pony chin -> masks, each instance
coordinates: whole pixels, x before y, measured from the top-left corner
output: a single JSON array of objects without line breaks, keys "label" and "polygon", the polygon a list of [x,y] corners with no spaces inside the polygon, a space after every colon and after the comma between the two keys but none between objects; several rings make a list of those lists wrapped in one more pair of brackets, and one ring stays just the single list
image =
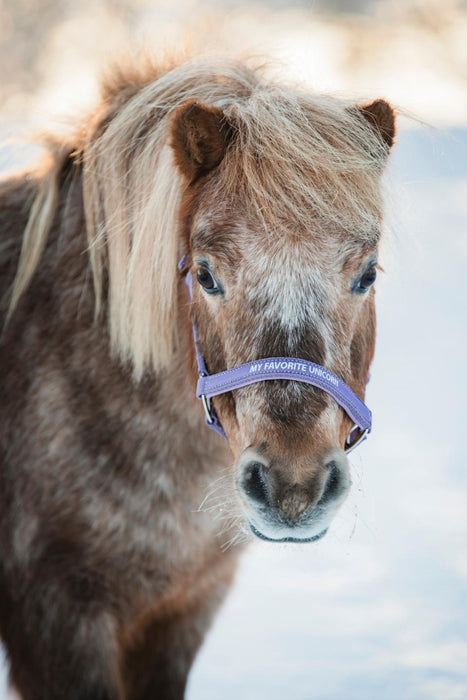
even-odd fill
[{"label": "pony chin", "polygon": [[254,525],[252,521],[249,521],[249,525],[252,532],[258,539],[269,542],[282,543],[295,543],[304,544],[318,541],[324,537],[327,533],[327,527],[316,534],[307,534],[301,531],[299,535],[295,536],[291,535],[290,530],[284,530],[283,535],[281,537],[280,529],[274,530],[273,536],[269,536],[265,534],[265,528],[261,531]]}]

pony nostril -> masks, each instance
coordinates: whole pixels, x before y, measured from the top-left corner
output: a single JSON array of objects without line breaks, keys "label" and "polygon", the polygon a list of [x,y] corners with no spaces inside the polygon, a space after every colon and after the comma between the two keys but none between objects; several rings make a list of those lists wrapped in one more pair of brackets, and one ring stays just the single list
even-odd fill
[{"label": "pony nostril", "polygon": [[243,489],[247,496],[254,500],[266,505],[269,504],[270,498],[266,479],[264,474],[265,468],[263,464],[259,462],[251,462],[245,467],[243,475],[242,484]]},{"label": "pony nostril", "polygon": [[320,499],[320,503],[323,504],[335,499],[338,497],[342,490],[343,483],[342,485],[341,471],[336,461],[330,461],[326,466],[328,470],[328,474],[323,493]]}]

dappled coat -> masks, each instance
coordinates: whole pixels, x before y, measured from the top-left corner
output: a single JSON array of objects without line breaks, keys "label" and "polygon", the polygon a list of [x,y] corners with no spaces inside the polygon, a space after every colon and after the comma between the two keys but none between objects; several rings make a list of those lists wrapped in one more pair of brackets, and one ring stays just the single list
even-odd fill
[{"label": "dappled coat", "polygon": [[[374,345],[374,280],[382,215],[380,178],[394,134],[394,114],[381,99],[364,108],[276,84],[242,64],[193,61],[178,66],[117,70],[107,80],[99,108],[65,141],[49,138],[46,159],[39,168],[7,178],[0,184],[1,391],[0,414],[0,632],[8,652],[12,681],[24,700],[124,700],[183,697],[188,671],[209,625],[232,580],[240,546],[254,532],[267,540],[312,539],[323,535],[351,485],[343,446],[351,425],[347,416],[328,395],[313,387],[275,381],[244,388],[213,400],[229,442],[205,429],[203,408],[195,398],[196,369],[190,316],[196,321],[203,354],[212,372],[263,356],[294,356],[320,363],[339,375],[363,398]],[[197,281],[192,304],[176,264],[183,254]]]}]

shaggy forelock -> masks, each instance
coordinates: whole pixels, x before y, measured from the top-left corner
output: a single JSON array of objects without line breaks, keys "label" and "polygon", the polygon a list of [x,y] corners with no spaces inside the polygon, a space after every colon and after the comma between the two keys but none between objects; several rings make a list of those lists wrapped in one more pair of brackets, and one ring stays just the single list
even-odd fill
[{"label": "shaggy forelock", "polygon": [[[100,107],[79,130],[74,149],[83,163],[83,191],[87,233],[96,298],[96,312],[104,306],[108,318],[112,350],[131,363],[136,377],[141,377],[146,368],[161,369],[172,357],[177,337],[177,259],[179,255],[179,210],[185,185],[175,163],[169,141],[171,113],[187,99],[222,108],[234,134],[225,157],[214,175],[218,195],[232,201],[233,195],[250,218],[260,221],[265,232],[286,234],[335,230],[349,232],[347,241],[375,241],[381,214],[380,175],[387,148],[356,107],[331,97],[309,94],[269,81],[243,63],[195,60],[166,71],[158,67],[115,72],[107,82]],[[43,179],[38,198],[31,212],[10,305],[10,316],[36,269],[55,213],[62,155],[56,156],[48,178]]]},{"label": "shaggy forelock", "polygon": [[376,242],[382,207],[380,175],[387,151],[384,144],[355,106],[328,96],[308,95],[261,81],[247,98],[235,101],[226,108],[227,119],[231,120],[236,128],[236,136],[226,158],[220,167],[222,181],[227,193],[235,191],[240,194],[249,210],[261,218],[265,225],[265,231],[300,233],[324,227],[329,235],[329,226],[348,232],[356,239]]}]

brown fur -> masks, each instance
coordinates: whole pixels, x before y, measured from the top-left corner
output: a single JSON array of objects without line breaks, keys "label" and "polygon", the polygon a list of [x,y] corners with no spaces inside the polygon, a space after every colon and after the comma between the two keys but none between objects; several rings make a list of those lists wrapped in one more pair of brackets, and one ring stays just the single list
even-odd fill
[{"label": "brown fur", "polygon": [[[231,582],[239,549],[223,546],[244,537],[244,517],[234,493],[236,478],[228,445],[205,428],[202,408],[193,395],[196,376],[187,289],[175,270],[175,256],[185,252],[195,275],[199,254],[208,255],[229,292],[223,303],[205,299],[197,286],[191,312],[200,329],[200,342],[211,372],[266,355],[292,354],[326,364],[363,396],[374,347],[374,296],[352,300],[346,286],[378,243],[381,208],[371,193],[381,170],[381,136],[388,146],[391,129],[388,109],[365,107],[373,126],[336,103],[306,101],[299,107],[294,93],[263,93],[259,79],[246,67],[220,69],[195,66],[169,73],[157,67],[110,78],[100,107],[71,143],[56,147],[45,173],[26,173],[0,184],[0,261],[1,323],[9,316],[0,345],[2,380],[0,413],[0,631],[9,656],[12,681],[25,700],[181,700],[188,671],[210,623]],[[279,382],[265,383],[214,399],[236,460],[249,443],[276,456],[270,484],[284,520],[295,521],[323,494],[325,480],[318,460],[324,445],[343,445],[350,421],[320,390]],[[312,269],[322,267],[341,288],[330,300],[316,284],[307,300],[314,314],[292,334],[267,316],[271,299],[260,294],[267,277],[259,277],[260,253],[269,251],[271,278],[297,256]],[[311,128],[317,157],[295,163],[311,181],[298,192],[280,189],[280,150],[267,152],[267,137],[255,119],[263,113],[265,129],[273,127],[275,106],[290,112],[291,148],[300,146],[294,116],[306,135]],[[176,240],[169,243],[161,264],[158,256],[165,241],[151,238],[152,214],[165,222],[174,211]],[[164,334],[138,347],[146,319],[137,302],[146,299]],[[164,211],[164,197],[151,201],[151,187],[157,187],[157,177],[166,177],[172,204]],[[330,227],[327,215],[337,191],[345,198]],[[342,169],[333,177],[329,159],[342,153]],[[333,356],[321,319],[332,329]],[[329,125],[329,113],[342,116],[342,126]],[[153,161],[155,173],[138,169]],[[381,129],[377,140],[371,133],[375,122]],[[229,107],[215,106],[229,94]],[[351,231],[343,226],[347,206]],[[373,219],[364,204],[372,199]],[[216,519],[219,504],[228,512]],[[294,163],[284,165],[292,178]]]},{"label": "brown fur", "polygon": [[[10,657],[12,679],[24,699],[123,698],[123,685],[129,684],[128,698],[181,697],[191,661],[231,578],[237,551],[224,554],[215,536],[218,527],[205,512],[194,513],[204,497],[207,486],[228,458],[225,447],[205,432],[202,415],[191,398],[192,384],[181,369],[173,373],[182,393],[172,401],[163,381],[149,376],[135,386],[129,372],[110,359],[106,326],[93,324],[94,300],[85,253],[80,168],[70,161],[61,172],[61,203],[40,268],[6,330],[0,352],[3,375],[1,418],[0,486],[3,500],[1,511],[0,629]],[[22,180],[20,188],[6,182],[1,196],[2,233],[15,237],[11,246],[16,258],[31,199],[31,187]],[[137,651],[139,657],[152,659],[138,673],[137,682],[120,675]],[[170,477],[172,493],[157,482],[171,464],[178,465]],[[8,255],[2,282],[11,284],[15,267]],[[182,348],[177,362],[184,367],[187,348]],[[188,655],[182,664],[178,650],[183,647]],[[134,626],[140,617],[141,632]]]},{"label": "brown fur", "polygon": [[174,113],[172,135],[172,145],[175,155],[175,162],[188,181],[192,185],[201,175],[206,174],[220,163],[224,156],[230,137],[230,130],[225,119],[224,113],[218,108],[211,108],[192,101],[184,104]]},{"label": "brown fur", "polygon": [[391,148],[394,142],[395,134],[395,114],[393,108],[384,100],[378,99],[371,103],[360,108],[362,114],[382,137],[388,148]]}]

